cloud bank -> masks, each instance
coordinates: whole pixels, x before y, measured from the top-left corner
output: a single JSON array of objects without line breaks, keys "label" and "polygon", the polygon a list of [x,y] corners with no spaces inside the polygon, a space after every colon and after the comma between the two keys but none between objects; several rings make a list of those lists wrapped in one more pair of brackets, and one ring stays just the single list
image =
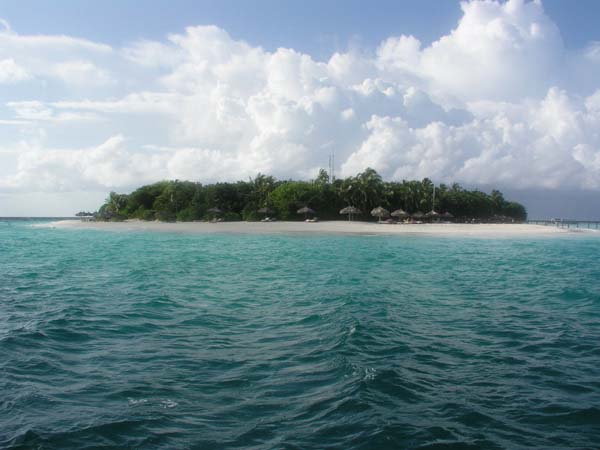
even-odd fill
[{"label": "cloud bank", "polygon": [[25,36],[11,30],[7,23],[0,31],[0,167],[0,192],[75,192],[89,190],[128,189],[140,184],[168,178],[208,181],[243,179],[261,172],[284,177],[308,178],[327,165],[329,153],[335,152],[338,175],[351,175],[370,165],[390,180],[429,177],[435,181],[528,188],[567,188],[600,189],[600,56],[599,42],[578,51],[566,51],[558,27],[545,15],[541,1],[510,0],[506,2],[473,0],[461,4],[463,15],[456,27],[431,45],[423,46],[415,36],[391,36],[375,48],[333,54],[326,62],[284,47],[271,52],[234,38],[216,26],[193,26],[159,41],[139,41],[120,48],[67,36]]}]

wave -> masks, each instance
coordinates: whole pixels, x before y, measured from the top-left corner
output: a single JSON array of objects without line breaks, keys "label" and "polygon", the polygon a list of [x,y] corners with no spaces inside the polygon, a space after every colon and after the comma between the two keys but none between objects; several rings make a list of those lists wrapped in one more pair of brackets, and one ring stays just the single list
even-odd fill
[{"label": "wave", "polygon": [[58,449],[103,448],[346,448],[594,448],[600,440],[600,354],[596,343],[600,341],[599,242],[581,235],[550,240],[420,239],[248,235],[174,236],[145,234],[59,233],[43,228],[11,227],[0,243],[0,447]]}]

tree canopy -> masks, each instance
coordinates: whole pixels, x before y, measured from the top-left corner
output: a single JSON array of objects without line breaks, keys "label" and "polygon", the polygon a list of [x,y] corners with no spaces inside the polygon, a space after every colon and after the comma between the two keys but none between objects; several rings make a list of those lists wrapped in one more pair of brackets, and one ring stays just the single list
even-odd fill
[{"label": "tree canopy", "polygon": [[[296,212],[306,206],[312,208],[321,219],[340,219],[339,210],[347,206],[354,206],[364,212],[363,220],[373,220],[368,212],[379,206],[392,210],[400,208],[411,214],[434,210],[442,213],[449,212],[457,221],[524,221],[527,215],[524,205],[506,200],[501,192],[494,190],[490,194],[477,190],[468,190],[455,183],[450,186],[443,184],[436,186],[427,178],[420,181],[385,181],[374,169],[368,168],[355,176],[331,181],[326,171],[322,170],[313,181],[278,180],[271,176],[260,174],[249,180],[230,183],[203,184],[189,181],[163,181],[141,187],[128,194],[112,192],[98,211],[98,217],[107,220],[120,220],[134,218],[145,220],[182,221],[205,220],[215,217],[214,208],[221,210],[220,216],[225,220],[257,220],[260,216],[258,210],[262,208],[273,210],[278,217],[285,220],[299,220],[304,218]],[[433,192],[435,187],[435,205]]]}]

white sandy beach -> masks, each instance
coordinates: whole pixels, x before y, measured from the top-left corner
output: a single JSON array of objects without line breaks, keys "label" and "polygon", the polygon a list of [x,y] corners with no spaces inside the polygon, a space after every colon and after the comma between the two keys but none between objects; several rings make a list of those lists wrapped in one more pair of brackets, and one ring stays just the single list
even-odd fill
[{"label": "white sandy beach", "polygon": [[405,234],[452,235],[494,237],[562,235],[570,231],[566,229],[549,226],[526,224],[457,224],[451,223],[429,224],[381,224],[364,222],[334,221],[326,221],[314,223],[298,222],[226,222],[218,223],[196,222],[180,222],[176,223],[136,221],[116,222],[82,222],[78,220],[62,220],[47,225],[58,228],[88,229],[114,231],[146,231],[196,233],[207,233],[290,234],[314,233],[327,234],[360,234],[369,235],[380,234],[401,235]]}]

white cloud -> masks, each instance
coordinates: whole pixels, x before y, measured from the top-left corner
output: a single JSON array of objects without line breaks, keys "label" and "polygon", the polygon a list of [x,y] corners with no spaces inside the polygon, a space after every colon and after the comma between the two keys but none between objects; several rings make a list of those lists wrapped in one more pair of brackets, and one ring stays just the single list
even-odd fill
[{"label": "white cloud", "polygon": [[176,114],[178,110],[178,106],[183,100],[182,96],[172,93],[145,92],[131,93],[121,99],[113,99],[92,101],[87,99],[74,101],[64,101],[52,102],[49,106],[59,109],[86,111],[92,111],[111,114],[111,113],[128,114],[141,114],[145,113],[154,114]]},{"label": "white cloud", "polygon": [[[163,41],[139,41],[114,52],[109,46],[63,36],[21,36],[7,28],[0,36],[0,61],[10,60],[37,80],[59,79],[78,87],[49,102],[20,97],[6,105],[13,115],[1,117],[0,124],[27,123],[44,131],[32,142],[25,134],[14,174],[0,181],[0,190],[39,190],[124,189],[166,177],[207,181],[239,179],[264,171],[281,177],[309,175],[327,164],[329,153],[334,149],[341,174],[352,174],[370,165],[391,179],[431,177],[435,180],[515,187],[572,187],[600,189],[600,77],[600,50],[597,42],[575,52],[566,51],[556,25],[545,15],[541,3],[518,0],[500,1],[462,2],[463,15],[455,29],[425,48],[413,35],[386,38],[372,53],[355,50],[333,55],[323,62],[289,48],[269,51],[232,38],[226,31],[213,26],[188,27],[183,33],[170,35]],[[60,145],[64,133],[78,134],[82,121],[103,119],[94,142],[73,146]],[[16,47],[27,49],[17,58]],[[100,131],[105,142],[97,146]]]},{"label": "white cloud", "polygon": [[[71,54],[76,51],[85,51],[98,54],[106,54],[112,52],[112,48],[108,45],[94,42],[84,39],[61,35],[22,35],[15,32],[11,29],[7,21],[3,20],[1,22],[5,29],[0,31],[0,48],[6,51],[18,48],[24,53],[29,52],[33,52],[37,54],[40,50],[50,52],[53,54],[61,54],[66,55]],[[45,55],[38,54],[39,58]]]},{"label": "white cloud", "polygon": [[98,114],[83,111],[71,112],[73,111],[63,112],[58,112],[50,106],[42,102],[36,101],[20,101],[18,102],[9,102],[5,105],[13,110],[17,121],[6,121],[16,123],[46,122],[59,122],[100,120]]},{"label": "white cloud", "polygon": [[113,80],[107,71],[98,67],[90,61],[80,60],[70,60],[53,65],[50,73],[65,82],[65,83],[77,85],[104,85],[112,83]]},{"label": "white cloud", "polygon": [[139,41],[124,49],[122,53],[125,58],[141,66],[150,68],[165,67],[172,67],[183,60],[183,56],[180,52],[176,52],[166,44],[152,41]]},{"label": "white cloud", "polygon": [[584,105],[574,103],[564,92],[552,88],[545,98],[538,102],[509,108],[458,126],[450,126],[441,122],[434,122],[422,128],[411,128],[400,118],[374,116],[366,125],[369,135],[358,150],[350,155],[342,167],[342,173],[351,174],[370,166],[393,178],[433,177],[437,181],[451,182],[457,180],[473,184],[496,184],[523,188],[540,187],[579,187],[600,189],[599,165],[600,157],[600,140],[595,130],[600,124],[600,114],[583,111]]},{"label": "white cloud", "polygon": [[31,191],[52,192],[56,191],[67,192],[115,188],[133,188],[141,182],[150,182],[162,179],[191,179],[196,177],[198,173],[203,173],[207,180],[217,180],[222,178],[224,172],[242,175],[239,170],[240,162],[235,156],[223,158],[221,153],[213,150],[190,148],[166,148],[148,147],[133,149],[122,135],[114,135],[99,145],[80,149],[49,148],[34,144],[21,143],[17,149],[0,149],[0,153],[18,154],[18,165],[16,173],[0,180],[0,190],[12,192],[24,192]]},{"label": "white cloud", "polygon": [[421,51],[419,42],[412,36],[392,37],[383,42],[378,51],[378,63],[382,70],[413,74],[439,96],[450,101],[495,100],[516,100],[526,96],[540,96],[559,80],[564,56],[564,48],[559,30],[544,13],[541,3],[521,0],[510,0],[503,3],[492,1],[461,2],[463,16],[453,31]]},{"label": "white cloud", "polygon": [[112,48],[107,45],[94,42],[84,39],[61,35],[22,35],[12,30],[6,20],[0,20],[3,29],[0,28],[0,83],[14,83],[26,80],[35,79],[41,82],[47,80],[56,79],[69,84],[106,84],[112,81],[107,69],[99,67],[99,63],[114,59]]},{"label": "white cloud", "polygon": [[29,123],[28,121],[22,120],[6,120],[0,119],[0,125],[6,125],[10,126],[19,125],[25,125]]},{"label": "white cloud", "polygon": [[0,60],[0,84],[7,83],[5,84],[15,83],[20,81],[29,80],[31,76],[26,69],[22,67],[18,64],[11,58],[8,59]]},{"label": "white cloud", "polygon": [[[19,154],[17,172],[13,175],[0,181],[0,188],[17,191],[26,190],[25,187],[33,191],[72,191],[93,189],[98,187],[115,186],[123,186],[143,177],[143,173],[138,172],[133,164],[139,162],[134,153],[129,153],[124,147],[125,140],[122,136],[118,135],[110,138],[99,146],[82,149],[61,149],[43,148],[36,145],[29,145],[24,147]],[[145,169],[151,166],[151,158],[138,158],[143,160]]]}]

